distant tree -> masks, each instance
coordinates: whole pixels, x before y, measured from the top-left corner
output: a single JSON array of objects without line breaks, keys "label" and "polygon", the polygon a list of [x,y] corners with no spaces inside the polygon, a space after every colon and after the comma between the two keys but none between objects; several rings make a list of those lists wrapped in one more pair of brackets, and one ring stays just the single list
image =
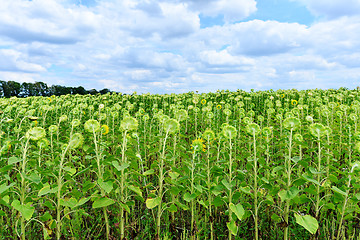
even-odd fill
[{"label": "distant tree", "polygon": [[27,83],[25,82],[21,84],[21,87],[19,97],[24,97],[35,96],[36,93],[35,92],[34,85],[31,83]]},{"label": "distant tree", "polygon": [[106,88],[103,89],[99,91],[100,95],[101,93],[102,95],[110,92],[110,90]]},{"label": "distant tree", "polygon": [[35,82],[34,85],[35,93],[37,94],[34,96],[50,96],[50,93],[49,88],[46,83],[40,82]]},{"label": "distant tree", "polygon": [[71,88],[63,86],[57,85],[52,85],[50,88],[50,95],[54,95],[59,96],[69,94],[71,94]]},{"label": "distant tree", "polygon": [[1,81],[1,87],[3,92],[3,96],[9,98],[7,97],[15,96],[19,96],[21,88],[21,84],[13,81],[9,81],[7,82],[5,81]]},{"label": "distant tree", "polygon": [[95,89],[90,89],[92,90],[88,90],[89,94],[94,95],[98,94],[98,91]]},{"label": "distant tree", "polygon": [[87,89],[86,91],[84,87],[80,86],[78,87],[74,87],[73,90],[72,94],[77,94],[84,95],[88,94],[88,93]]}]

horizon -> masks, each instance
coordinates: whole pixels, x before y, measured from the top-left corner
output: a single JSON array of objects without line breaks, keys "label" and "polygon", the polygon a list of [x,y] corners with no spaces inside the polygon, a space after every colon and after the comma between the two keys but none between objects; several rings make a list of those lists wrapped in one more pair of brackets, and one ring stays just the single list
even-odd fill
[{"label": "horizon", "polygon": [[2,7],[0,11],[0,79],[7,81],[24,82],[43,82],[47,84],[100,90],[106,88],[112,91],[130,94],[134,92],[153,94],[199,92],[215,92],[219,90],[229,90],[260,91],[286,89],[336,89],[340,88],[357,89],[360,75],[360,32],[355,30],[360,28],[360,0],[320,0],[315,2],[308,0],[216,0],[205,1],[185,0],[45,0],[0,0]]}]

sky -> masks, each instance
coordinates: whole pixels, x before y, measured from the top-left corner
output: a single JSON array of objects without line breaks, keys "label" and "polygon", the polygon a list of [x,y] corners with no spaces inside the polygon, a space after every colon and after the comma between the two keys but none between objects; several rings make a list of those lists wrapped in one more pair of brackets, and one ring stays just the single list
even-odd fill
[{"label": "sky", "polygon": [[181,93],[193,91],[206,92],[214,92],[218,90],[259,90],[333,88],[345,87],[353,89],[360,85],[360,0],[144,0],[0,0],[0,80],[26,82],[42,81],[49,85],[62,85],[72,87],[82,86],[88,89],[94,88],[100,90],[104,88],[123,93]]}]

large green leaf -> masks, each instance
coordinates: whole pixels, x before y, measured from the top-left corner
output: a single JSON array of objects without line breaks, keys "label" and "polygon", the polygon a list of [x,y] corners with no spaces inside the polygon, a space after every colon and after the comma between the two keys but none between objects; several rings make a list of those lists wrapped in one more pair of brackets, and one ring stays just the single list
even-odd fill
[{"label": "large green leaf", "polygon": [[194,194],[191,194],[187,192],[186,192],[183,197],[184,200],[188,202],[189,202],[195,199],[196,198],[196,194],[192,193]]},{"label": "large green leaf", "polygon": [[237,235],[237,231],[238,229],[236,224],[234,220],[230,221],[232,222],[227,222],[227,226],[232,235]]},{"label": "large green leaf", "polygon": [[47,183],[45,184],[44,184],[43,188],[40,189],[38,193],[38,196],[42,196],[47,194],[51,192],[51,188],[49,184]]},{"label": "large green leaf", "polygon": [[17,157],[13,157],[15,156],[11,157],[8,159],[8,165],[14,164],[19,162],[23,160]]},{"label": "large green leaf", "polygon": [[96,182],[99,184],[100,188],[102,188],[106,193],[110,193],[113,188],[113,183],[110,181],[104,182],[104,181],[100,179]]},{"label": "large green leaf", "polygon": [[101,197],[103,198],[100,198],[94,201],[92,206],[93,208],[97,208],[106,207],[113,204],[114,202],[115,204],[115,201],[106,197]]},{"label": "large green leaf", "polygon": [[295,187],[293,187],[288,190],[283,190],[278,193],[278,194],[281,199],[281,201],[290,200],[296,197],[299,192],[299,190]]},{"label": "large green leaf", "polygon": [[14,183],[10,183],[12,184],[8,185],[5,183],[1,185],[0,186],[0,194],[4,192],[10,188],[16,184]]},{"label": "large green leaf", "polygon": [[119,171],[120,171],[124,170],[130,166],[130,165],[129,163],[125,163],[121,165],[120,166],[118,161],[112,161],[112,165]]},{"label": "large green leaf", "polygon": [[161,203],[161,198],[159,197],[155,198],[150,198],[146,200],[146,206],[147,208],[151,209],[157,206]]},{"label": "large green leaf", "polygon": [[132,185],[129,185],[128,188],[133,191],[141,197],[142,197],[142,192],[140,188]]},{"label": "large green leaf", "polygon": [[16,200],[14,200],[11,205],[15,209],[20,212],[23,217],[27,220],[30,220],[34,212],[35,208],[32,206],[30,205],[33,203],[28,203],[25,205],[21,205],[20,201]]},{"label": "large green leaf", "polygon": [[347,196],[348,194],[335,186],[331,186],[333,187],[331,189],[336,192],[344,196]]},{"label": "large green leaf", "polygon": [[64,206],[72,208],[76,207],[76,206],[78,202],[74,197],[72,197],[68,199],[60,199],[60,203],[63,207]]},{"label": "large green leaf", "polygon": [[229,206],[230,208],[235,214],[239,220],[243,220],[242,219],[245,213],[245,211],[241,204],[240,203],[236,205],[235,205],[232,203],[230,203]]},{"label": "large green leaf", "polygon": [[312,234],[315,234],[318,228],[319,227],[318,222],[315,218],[309,215],[305,215],[303,216],[296,213],[295,214],[296,222],[300,225],[302,226]]}]

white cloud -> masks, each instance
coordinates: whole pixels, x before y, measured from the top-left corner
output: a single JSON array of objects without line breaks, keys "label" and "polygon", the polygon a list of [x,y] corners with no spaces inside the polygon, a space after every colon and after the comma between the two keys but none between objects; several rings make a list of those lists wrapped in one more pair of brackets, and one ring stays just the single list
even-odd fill
[{"label": "white cloud", "polygon": [[0,17],[0,36],[4,36],[19,42],[32,42],[36,41],[41,42],[45,42],[55,44],[72,44],[82,40],[83,37],[93,32],[95,27],[98,26],[98,16],[92,12],[80,7],[75,7],[71,9],[64,7],[59,1],[51,0],[35,0],[31,1],[15,0],[9,1],[1,0]]},{"label": "white cloud", "polygon": [[206,16],[216,17],[223,14],[225,22],[229,22],[228,23],[242,20],[249,16],[257,10],[256,5],[256,0],[189,0],[181,1],[177,0],[177,2],[185,2],[189,4],[189,7],[195,11],[197,11]]},{"label": "white cloud", "polygon": [[23,60],[21,59],[25,58],[21,52],[16,51],[12,49],[0,49],[0,70],[5,71],[12,71],[33,72],[40,72],[45,71],[45,68],[40,65],[29,62]]},{"label": "white cloud", "polygon": [[247,65],[251,65],[255,64],[253,59],[240,56],[232,56],[225,48],[224,50],[217,52],[219,51],[212,50],[204,51],[200,52],[200,59],[206,63],[210,65],[221,66],[226,66]]},{"label": "white cloud", "polygon": [[339,17],[344,16],[360,15],[360,1],[358,0],[315,0],[317,1],[311,0],[296,0],[303,3],[304,3],[311,12],[316,15],[321,16],[325,16],[325,17],[330,19]]}]

